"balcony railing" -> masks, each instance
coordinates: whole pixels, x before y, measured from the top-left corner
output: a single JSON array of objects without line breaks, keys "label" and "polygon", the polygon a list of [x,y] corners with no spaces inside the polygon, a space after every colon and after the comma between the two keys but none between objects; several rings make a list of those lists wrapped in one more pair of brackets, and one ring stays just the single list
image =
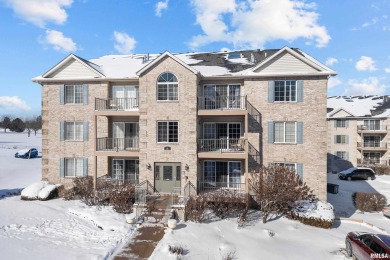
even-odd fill
[{"label": "balcony railing", "polygon": [[222,138],[220,139],[198,139],[198,152],[214,152],[227,153],[231,153],[244,152],[245,150],[245,144],[246,140],[242,138],[236,139],[232,139]]},{"label": "balcony railing", "polygon": [[385,125],[358,125],[357,128],[358,131],[385,131],[387,130],[387,126]]},{"label": "balcony railing", "polygon": [[201,110],[245,110],[246,108],[246,96],[214,96],[216,97],[210,96],[200,96],[202,97],[198,97],[198,108]]},{"label": "balcony railing", "polygon": [[138,98],[108,98],[104,99],[100,98],[95,98],[95,110],[99,111],[103,111],[107,110],[112,111],[125,111],[138,110],[138,106],[139,102],[138,103]]},{"label": "balcony railing", "polygon": [[121,138],[109,138],[105,137],[103,138],[97,138],[97,148],[96,146],[97,151],[138,151],[139,149],[139,138],[137,137]]},{"label": "balcony railing", "polygon": [[98,185],[104,185],[104,183],[110,183],[116,185],[129,184],[133,184],[135,185],[139,183],[138,177],[137,175],[136,179],[134,173],[133,176],[126,176],[128,177],[123,176],[123,178],[114,178],[110,175],[105,175],[98,178]]},{"label": "balcony railing", "polygon": [[245,183],[235,182],[223,182],[203,181],[198,181],[197,190],[198,190],[198,194],[200,193],[215,192],[225,190],[227,190],[235,192],[245,192]]},{"label": "balcony railing", "polygon": [[362,142],[364,143],[358,142],[357,143],[357,147],[361,149],[363,148],[363,149],[367,148],[368,149],[372,148],[375,149],[387,149],[387,143],[385,142],[381,142],[369,141],[367,142]]},{"label": "balcony railing", "polygon": [[365,166],[380,165],[384,165],[384,166],[388,165],[388,162],[386,160],[382,160],[373,158],[369,159],[363,159],[358,158],[357,161],[357,165],[360,166]]}]

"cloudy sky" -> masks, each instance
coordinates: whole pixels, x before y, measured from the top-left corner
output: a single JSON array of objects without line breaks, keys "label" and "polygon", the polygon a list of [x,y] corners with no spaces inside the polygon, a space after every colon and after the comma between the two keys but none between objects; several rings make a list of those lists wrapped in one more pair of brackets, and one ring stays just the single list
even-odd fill
[{"label": "cloudy sky", "polygon": [[327,95],[349,95],[390,94],[390,0],[316,0],[312,1],[292,0],[103,0],[0,0],[0,50],[0,73],[2,80],[0,87],[0,114],[25,115],[40,114],[41,97],[40,85],[31,82],[31,78],[44,73],[69,54],[73,53],[86,59],[90,59],[109,54],[147,53],[203,51],[276,48],[287,46],[301,49],[338,72],[338,76],[330,79]]}]

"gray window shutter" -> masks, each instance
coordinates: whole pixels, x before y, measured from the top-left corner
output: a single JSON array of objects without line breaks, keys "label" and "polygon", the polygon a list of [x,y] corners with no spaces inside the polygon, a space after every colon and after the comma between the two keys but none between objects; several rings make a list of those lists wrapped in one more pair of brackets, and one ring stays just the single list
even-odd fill
[{"label": "gray window shutter", "polygon": [[349,144],[349,136],[347,134],[345,137],[345,143],[348,144]]},{"label": "gray window shutter", "polygon": [[83,124],[83,141],[88,141],[88,140],[89,134],[88,136],[89,130],[89,123],[88,121],[84,121]]},{"label": "gray window shutter", "polygon": [[83,161],[83,175],[84,177],[88,176],[88,158],[84,158]]},{"label": "gray window shutter", "polygon": [[345,127],[348,128],[349,126],[349,122],[348,118],[345,122]]},{"label": "gray window shutter", "polygon": [[297,144],[303,144],[303,122],[297,122]]},{"label": "gray window shutter", "polygon": [[61,121],[60,124],[60,141],[64,141],[65,139],[65,121]]},{"label": "gray window shutter", "polygon": [[298,80],[297,83],[297,102],[303,102],[303,80]]},{"label": "gray window shutter", "polygon": [[65,85],[61,85],[60,88],[60,103],[62,106],[65,102]]},{"label": "gray window shutter", "polygon": [[88,85],[83,85],[83,103],[84,105],[88,105],[88,101],[89,89]]},{"label": "gray window shutter", "polygon": [[297,173],[298,175],[301,179],[303,182],[303,164],[301,163],[297,163],[296,165],[297,169]]},{"label": "gray window shutter", "polygon": [[337,120],[334,120],[334,128],[337,128]]},{"label": "gray window shutter", "polygon": [[337,144],[337,135],[335,135],[334,138],[334,144]]},{"label": "gray window shutter", "polygon": [[64,158],[60,158],[60,177],[63,178],[65,177],[65,160]]},{"label": "gray window shutter", "polygon": [[274,96],[275,82],[273,81],[269,81],[268,84],[268,102],[273,103],[274,101]]},{"label": "gray window shutter", "polygon": [[274,143],[274,122],[268,122],[268,143]]},{"label": "gray window shutter", "polygon": [[349,160],[349,152],[344,153],[346,154],[345,158],[346,156],[345,160]]}]

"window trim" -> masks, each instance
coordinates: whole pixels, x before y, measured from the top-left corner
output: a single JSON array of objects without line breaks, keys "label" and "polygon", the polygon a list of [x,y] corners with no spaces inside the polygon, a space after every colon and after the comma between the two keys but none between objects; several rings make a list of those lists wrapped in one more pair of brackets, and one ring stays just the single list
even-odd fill
[{"label": "window trim", "polygon": [[336,128],[346,128],[347,126],[347,122],[346,124],[347,120],[345,119],[337,119],[335,120],[336,122]]},{"label": "window trim", "polygon": [[[273,102],[276,103],[297,103],[298,101],[298,80],[274,80],[274,95]],[[295,100],[291,101],[292,100],[287,101],[286,98],[286,94],[284,96],[284,100],[280,101],[281,100],[277,101],[276,98],[276,82],[284,82],[285,86],[284,87],[284,92],[286,93],[286,82],[288,81],[294,81],[295,83]]]},{"label": "window trim", "polygon": [[[349,135],[335,135],[335,144],[348,144],[348,140],[347,142],[348,137],[347,136]],[[339,137],[341,138],[339,143],[338,141],[338,137]],[[343,136],[344,138],[344,142],[342,142],[342,138]]]},{"label": "window trim", "polygon": [[[174,102],[172,103],[178,102],[180,101],[179,88],[180,85],[178,77],[173,73],[169,71],[165,71],[158,76],[156,82],[156,101],[159,102],[163,103],[168,102]],[[172,99],[174,100],[167,99],[165,100],[159,99],[159,86],[162,85],[166,85],[168,90],[168,85],[170,84],[176,84],[177,86],[177,99]],[[159,82],[160,77],[164,74],[167,74],[165,73],[169,73],[171,74],[175,77],[177,81],[175,82]],[[167,93],[167,97],[169,97],[169,96]],[[170,92],[166,92],[168,93]]]},{"label": "window trim", "polygon": [[[64,160],[64,177],[67,178],[72,178],[83,177],[84,175],[84,168],[85,158],[81,157],[65,157]],[[67,165],[67,161],[69,160],[73,160],[73,164],[74,176],[68,176],[67,173],[68,168]],[[76,160],[80,160],[82,161],[81,174],[82,175],[77,175],[76,172],[77,167],[76,166]]]},{"label": "window trim", "polygon": [[[83,105],[84,103],[84,91],[85,85],[83,84],[64,84],[64,104],[67,105]],[[69,87],[73,87],[73,102],[67,102],[67,88]],[[81,87],[82,91],[81,92],[81,102],[75,102],[76,100],[76,87]]]},{"label": "window trim", "polygon": [[[71,142],[83,142],[84,140],[84,121],[76,120],[74,121],[64,121],[64,141]],[[68,135],[67,133],[68,125],[66,124],[71,123],[72,123],[73,133],[73,139],[67,139]],[[80,133],[81,131],[81,137],[80,139],[76,139],[76,123],[81,123],[81,128],[82,126]]]},{"label": "window trim", "polygon": [[[157,127],[156,128],[156,142],[159,144],[178,144],[180,141],[179,134],[180,136],[180,127],[179,120],[158,120],[156,123]],[[171,121],[172,122],[176,122],[177,124],[177,142],[168,142],[170,141],[164,142],[159,142],[159,123],[161,122],[168,123],[168,126]],[[168,131],[167,136],[169,141],[169,127],[168,127]]]},{"label": "window trim", "polygon": [[[349,160],[348,156],[349,158],[349,156],[347,151],[336,151],[335,154],[337,158],[337,160]],[[340,152],[342,155],[343,156],[339,156]]]},{"label": "window trim", "polygon": [[[275,121],[273,122],[274,126],[274,143],[277,144],[297,144],[297,121]],[[294,123],[295,137],[295,141],[293,142],[286,142],[286,123]],[[277,142],[276,139],[276,129],[275,124],[277,123],[283,123],[284,125],[283,129],[284,131],[283,140],[285,141],[281,142]]]}]

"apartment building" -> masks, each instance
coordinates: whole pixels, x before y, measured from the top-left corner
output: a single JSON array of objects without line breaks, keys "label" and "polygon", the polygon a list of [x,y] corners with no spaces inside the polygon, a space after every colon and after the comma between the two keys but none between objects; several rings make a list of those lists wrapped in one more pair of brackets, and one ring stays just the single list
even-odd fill
[{"label": "apartment building", "polygon": [[336,73],[299,49],[286,47],[279,49],[177,54],[170,53],[139,55],[111,55],[89,60],[71,54],[48,71],[32,80],[42,85],[42,115],[43,119],[42,140],[42,178],[50,182],[69,185],[76,176],[93,176],[95,183],[101,180],[111,181],[132,182],[139,185],[147,183],[160,193],[183,192],[190,184],[198,193],[216,189],[248,190],[248,173],[258,171],[260,166],[275,164],[293,168],[314,191],[320,199],[326,199],[326,120],[327,84],[328,78]]},{"label": "apartment building", "polygon": [[328,171],[337,171],[346,169],[355,166],[367,166],[375,164],[385,165],[389,165],[390,153],[388,147],[389,128],[390,122],[389,118],[390,114],[390,101],[389,96],[336,96],[334,97],[328,97],[328,112],[327,116],[328,124]]}]

